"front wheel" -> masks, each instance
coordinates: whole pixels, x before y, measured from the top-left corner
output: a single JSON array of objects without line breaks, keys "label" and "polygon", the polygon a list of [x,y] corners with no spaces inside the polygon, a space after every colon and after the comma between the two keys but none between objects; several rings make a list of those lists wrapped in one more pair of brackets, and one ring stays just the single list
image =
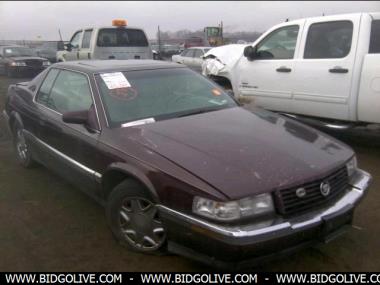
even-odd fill
[{"label": "front wheel", "polygon": [[106,212],[108,222],[113,233],[120,243],[127,246],[133,250],[145,253],[163,253],[166,242],[166,233],[157,208],[147,192],[140,184],[135,181],[127,179],[117,186],[112,192],[108,200]]}]

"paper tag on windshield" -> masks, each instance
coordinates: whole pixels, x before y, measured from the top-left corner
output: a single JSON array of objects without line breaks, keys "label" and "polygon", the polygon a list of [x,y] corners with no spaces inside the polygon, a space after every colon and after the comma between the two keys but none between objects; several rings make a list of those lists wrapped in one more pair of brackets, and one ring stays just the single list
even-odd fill
[{"label": "paper tag on windshield", "polygon": [[112,73],[104,73],[100,75],[105,83],[107,85],[108,89],[114,89],[131,87],[130,83],[129,83],[122,72],[114,72]]}]

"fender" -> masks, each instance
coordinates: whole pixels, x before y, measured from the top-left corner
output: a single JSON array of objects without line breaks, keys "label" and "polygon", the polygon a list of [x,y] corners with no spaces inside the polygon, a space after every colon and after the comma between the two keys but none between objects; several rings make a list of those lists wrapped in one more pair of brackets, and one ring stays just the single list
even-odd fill
[{"label": "fender", "polygon": [[10,115],[9,122],[9,127],[13,135],[13,127],[15,122],[18,122],[23,129],[24,127],[24,125],[20,115],[19,115],[17,111],[12,111]]},{"label": "fender", "polygon": [[143,184],[150,193],[155,202],[157,203],[159,202],[159,198],[157,194],[157,192],[155,188],[148,177],[147,177],[145,173],[137,168],[125,163],[120,162],[116,162],[108,166],[106,170],[102,176],[102,180],[101,182],[104,190],[104,184],[106,180],[107,174],[113,171],[116,171],[124,173],[128,176],[135,178],[138,181]]}]

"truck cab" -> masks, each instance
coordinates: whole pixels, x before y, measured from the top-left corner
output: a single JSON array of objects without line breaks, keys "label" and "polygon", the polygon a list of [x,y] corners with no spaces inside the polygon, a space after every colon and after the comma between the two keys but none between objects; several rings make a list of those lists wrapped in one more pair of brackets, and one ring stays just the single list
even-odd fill
[{"label": "truck cab", "polygon": [[145,33],[142,29],[133,27],[128,27],[125,20],[114,20],[111,27],[96,27],[81,29],[77,30],[72,36],[69,42],[65,46],[65,50],[57,53],[57,61],[61,62],[64,61],[94,59],[99,59],[103,60],[108,59],[153,59],[153,54]]},{"label": "truck cab", "polygon": [[380,13],[360,13],[309,18],[285,22],[270,29],[252,44],[246,47],[238,60],[228,66],[224,66],[220,73],[213,75],[225,76],[231,83],[235,96],[252,98],[255,105],[274,111],[347,122],[370,123],[380,123]]}]

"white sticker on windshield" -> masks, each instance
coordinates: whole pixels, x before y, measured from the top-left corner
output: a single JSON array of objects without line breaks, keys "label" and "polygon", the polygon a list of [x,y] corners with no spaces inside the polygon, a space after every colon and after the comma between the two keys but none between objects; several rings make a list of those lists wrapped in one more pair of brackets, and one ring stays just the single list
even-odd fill
[{"label": "white sticker on windshield", "polygon": [[104,73],[100,75],[105,83],[107,85],[108,89],[114,89],[131,87],[130,83],[129,83],[122,72],[114,72],[112,73]]},{"label": "white sticker on windshield", "polygon": [[222,100],[220,101],[212,99],[210,100],[208,100],[208,102],[216,105],[223,105],[227,103],[227,100]]},{"label": "white sticker on windshield", "polygon": [[121,127],[130,127],[134,126],[147,124],[156,122],[154,118],[148,118],[146,119],[145,119],[129,122],[121,125]]},{"label": "white sticker on windshield", "polygon": [[12,53],[12,50],[10,49],[5,49],[5,53]]}]

